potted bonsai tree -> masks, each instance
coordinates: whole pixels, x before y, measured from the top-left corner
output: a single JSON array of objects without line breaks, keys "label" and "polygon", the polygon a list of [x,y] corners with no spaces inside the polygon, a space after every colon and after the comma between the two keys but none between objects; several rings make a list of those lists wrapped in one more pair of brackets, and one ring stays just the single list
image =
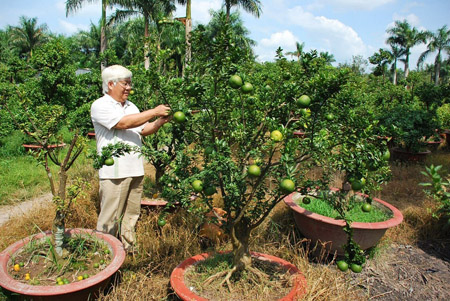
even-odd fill
[{"label": "potted bonsai tree", "polygon": [[[186,110],[198,110],[198,113],[189,115],[184,122],[174,122],[175,131],[180,131],[184,137],[175,146],[176,156],[169,169],[160,180],[163,185],[162,196],[169,202],[178,201],[191,212],[205,215],[215,207],[219,207],[226,213],[223,217],[223,227],[229,236],[232,244],[230,268],[211,276],[206,282],[205,287],[216,280],[225,284],[232,290],[233,285],[230,279],[246,271],[260,278],[264,275],[251,263],[259,260],[275,260],[268,255],[249,251],[249,241],[252,231],[264,221],[272,209],[287,195],[296,189],[296,165],[298,161],[294,156],[300,141],[292,134],[295,126],[291,120],[300,107],[290,97],[297,94],[293,78],[288,90],[278,89],[270,90],[264,89],[266,81],[285,81],[279,69],[253,73],[252,56],[249,48],[238,44],[234,39],[230,25],[223,14],[220,18],[221,26],[214,39],[207,37],[209,33],[201,26],[193,36],[193,43],[197,44],[199,51],[194,54],[195,60],[186,72],[186,85],[202,88],[202,93],[197,94]],[[176,293],[184,299],[192,296],[184,283],[184,272],[189,263],[208,257],[206,253],[198,257],[188,259],[172,272],[171,283]],[[285,294],[291,296],[304,294],[306,286],[304,278],[295,266],[277,258],[277,263],[282,265],[287,273],[295,276],[294,286]],[[172,107],[176,107],[176,103],[169,103]]]},{"label": "potted bonsai tree", "polygon": [[[296,191],[305,193],[320,188],[328,190],[336,171],[344,171],[344,182],[365,178],[367,187],[384,178],[388,170],[386,160],[381,159],[386,148],[374,135],[377,122],[361,105],[364,99],[356,96],[358,83],[347,69],[337,70],[325,66],[319,58],[310,62],[314,72],[289,63],[284,57],[281,48],[277,52],[276,64],[259,65],[253,63],[251,55],[234,41],[228,24],[224,23],[223,29],[212,39],[208,37],[208,32],[201,27],[193,35],[193,42],[208,41],[209,45],[197,53],[189,71],[198,79],[198,84],[204,87],[204,92],[196,98],[196,105],[201,111],[175,126],[180,127],[187,138],[176,146],[176,157],[170,169],[161,179],[164,184],[163,195],[167,201],[177,200],[194,212],[208,212],[219,205],[225,213],[222,222],[232,244],[230,267],[211,276],[204,283],[206,287],[219,278],[219,284],[226,284],[232,289],[231,279],[245,270],[256,275],[262,275],[253,264],[261,254],[256,255],[249,250],[249,243],[252,231],[264,222],[273,208],[285,198]],[[170,281],[177,294],[183,298],[195,298],[183,283],[186,264],[205,259],[208,255],[203,254],[197,258],[191,258],[174,270]],[[299,139],[293,134],[300,127],[307,128],[309,132],[304,139]],[[311,177],[312,169],[318,170],[318,176]]]},{"label": "potted bonsai tree", "polygon": [[383,113],[380,118],[380,122],[387,129],[388,135],[392,137],[395,145],[393,149],[395,159],[415,161],[423,161],[430,152],[427,147],[426,139],[437,135],[436,130],[438,126],[433,115],[417,104],[412,103],[410,104],[398,104],[389,110]]},{"label": "potted bonsai tree", "polygon": [[[76,96],[68,86],[77,85],[75,70],[68,60],[70,51],[59,41],[55,40],[36,52],[33,62],[40,75],[22,84],[3,84],[2,89],[2,102],[8,110],[17,127],[33,139],[42,149],[35,155],[39,163],[45,169],[56,210],[51,231],[43,232],[30,236],[11,245],[0,253],[0,285],[8,291],[20,295],[24,298],[35,298],[58,299],[72,296],[79,300],[98,294],[99,289],[103,288],[124,261],[125,255],[121,242],[113,236],[86,229],[66,229],[65,222],[73,203],[88,185],[83,179],[69,179],[68,171],[83,152],[86,146],[85,134],[90,125],[86,123],[89,110],[89,103],[70,103]],[[63,141],[59,130],[64,126],[69,129],[71,136],[68,146],[62,149],[49,147],[53,144],[59,144]],[[38,269],[41,261],[52,262],[51,267],[46,270]],[[42,100],[39,95],[52,95],[47,89],[52,90],[54,98]],[[10,107],[11,102],[21,111],[17,115]],[[79,89],[84,89],[80,84]]]}]

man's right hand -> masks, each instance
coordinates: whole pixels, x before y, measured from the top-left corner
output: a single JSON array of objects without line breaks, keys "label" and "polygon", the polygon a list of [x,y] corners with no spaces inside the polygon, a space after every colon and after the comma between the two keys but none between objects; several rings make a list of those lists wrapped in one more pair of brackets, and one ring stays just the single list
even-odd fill
[{"label": "man's right hand", "polygon": [[165,117],[169,115],[171,110],[172,109],[168,106],[164,105],[158,105],[158,106],[154,108],[155,114],[156,116],[161,117]]}]

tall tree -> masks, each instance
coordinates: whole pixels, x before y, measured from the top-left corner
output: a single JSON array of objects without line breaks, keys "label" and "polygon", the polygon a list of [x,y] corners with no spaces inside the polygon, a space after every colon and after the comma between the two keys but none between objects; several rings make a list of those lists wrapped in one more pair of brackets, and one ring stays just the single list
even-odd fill
[{"label": "tall tree", "polygon": [[186,11],[185,24],[184,22],[185,28],[185,38],[186,42],[185,59],[185,68],[187,64],[188,65],[191,59],[191,52],[192,54],[191,43],[190,38],[192,29],[191,2],[191,0],[177,0],[178,3],[182,5],[186,5]]},{"label": "tall tree", "polygon": [[381,75],[383,76],[383,83],[384,83],[386,71],[387,71],[387,67],[393,60],[392,54],[390,52],[380,48],[378,52],[369,57],[369,62],[374,65],[376,65],[375,69],[374,70],[374,75],[378,76]]},{"label": "tall tree", "polygon": [[429,42],[427,46],[427,50],[421,54],[418,60],[417,67],[421,66],[426,58],[432,53],[437,51],[437,54],[435,58],[434,67],[434,74],[435,78],[434,79],[435,85],[439,85],[440,72],[442,60],[442,51],[447,51],[445,52],[450,53],[450,31],[445,24],[442,28],[438,29],[436,33],[430,32],[426,32],[428,39],[429,37]]},{"label": "tall tree", "polygon": [[37,26],[37,18],[28,18],[24,16],[20,16],[19,26],[9,28],[10,36],[10,40],[13,46],[17,48],[20,54],[24,56],[29,60],[32,56],[35,49],[42,44],[47,40],[47,26],[45,23],[41,25]]},{"label": "tall tree", "polygon": [[405,73],[405,78],[407,78],[409,73],[409,57],[411,53],[411,48],[421,43],[426,43],[426,32],[420,31],[416,28],[411,26],[406,19],[402,21],[396,21],[394,27],[388,29],[387,31],[390,35],[386,42],[389,44],[394,44],[399,46],[403,49],[405,57],[404,63],[405,65],[404,71]]},{"label": "tall tree", "polygon": [[319,56],[324,59],[326,64],[329,65],[330,65],[334,62],[336,62],[336,61],[333,54],[331,54],[327,52],[321,52],[320,51]]},{"label": "tall tree", "polygon": [[301,57],[303,53],[303,51],[305,44],[304,42],[300,44],[299,42],[296,42],[296,50],[292,52],[286,52],[286,55],[289,55],[297,57],[298,62],[300,62]]},{"label": "tall tree", "polygon": [[224,5],[226,9],[226,13],[227,19],[228,21],[230,19],[231,9],[234,6],[240,6],[247,12],[259,18],[262,12],[261,4],[261,0],[224,0]]},{"label": "tall tree", "polygon": [[[106,51],[107,47],[106,24],[106,11],[107,7],[112,8],[114,4],[114,0],[102,0],[102,13],[100,23],[101,30],[100,45],[100,54],[102,54]],[[81,8],[85,2],[89,3],[98,2],[95,0],[66,0],[66,17],[71,13],[75,12]],[[101,65],[102,71],[106,66],[107,62],[102,60]]]},{"label": "tall tree", "polygon": [[132,16],[137,15],[142,15],[144,19],[144,36],[145,40],[144,45],[145,56],[144,63],[145,69],[148,70],[150,63],[150,58],[148,57],[149,41],[150,33],[149,29],[149,25],[151,21],[156,21],[161,18],[161,15],[165,16],[169,15],[176,9],[174,4],[172,0],[116,0],[115,2],[126,9],[123,10],[119,9],[111,16],[111,21],[122,21]]},{"label": "tall tree", "polygon": [[399,47],[395,45],[391,44],[391,50],[387,50],[387,52],[392,58],[391,73],[392,71],[392,81],[395,86],[397,83],[397,63],[406,53],[405,54],[405,49]]}]

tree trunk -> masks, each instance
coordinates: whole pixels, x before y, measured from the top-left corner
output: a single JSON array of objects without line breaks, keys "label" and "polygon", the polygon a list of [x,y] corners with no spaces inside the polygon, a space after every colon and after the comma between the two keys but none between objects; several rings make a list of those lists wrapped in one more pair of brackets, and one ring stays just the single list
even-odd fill
[{"label": "tree trunk", "polygon": [[[405,80],[408,77],[409,73],[409,55],[406,55],[405,62],[405,66],[404,70],[405,76]],[[408,51],[409,53],[409,50]]]},{"label": "tree trunk", "polygon": [[65,228],[65,213],[61,210],[57,210],[56,213],[53,223],[52,228],[52,232],[54,240],[55,250],[59,257],[63,256],[63,243]]},{"label": "tree trunk", "polygon": [[233,226],[232,231],[232,236],[231,234],[232,239],[233,253],[233,268],[235,268],[235,272],[241,271],[245,269],[251,265],[251,256],[249,250],[249,241],[251,229],[248,227],[248,223],[245,222],[245,217],[239,222]]},{"label": "tree trunk", "polygon": [[149,25],[148,16],[146,15],[144,15],[144,40],[145,38],[144,45],[144,66],[145,70],[148,70],[150,65],[149,50]]},{"label": "tree trunk", "polygon": [[[102,3],[102,11],[101,28],[100,54],[104,54],[104,51],[105,53],[107,47],[106,28],[106,12],[107,0],[103,0]],[[102,60],[101,63],[101,70],[103,70],[106,68],[107,64],[108,63],[104,60]]]},{"label": "tree trunk", "polygon": [[439,50],[435,60],[435,79],[434,81],[436,86],[439,85],[440,69],[440,48]]},{"label": "tree trunk", "polygon": [[165,172],[164,166],[155,166],[155,187],[158,192],[158,193],[162,191],[162,188],[160,182],[161,177],[164,175],[164,170]]},{"label": "tree trunk", "polygon": [[188,0],[186,4],[186,15],[185,32],[186,48],[184,64],[181,74],[184,75],[184,71],[189,64],[191,60],[192,53],[190,37],[191,37],[192,26],[191,9],[191,0]]}]

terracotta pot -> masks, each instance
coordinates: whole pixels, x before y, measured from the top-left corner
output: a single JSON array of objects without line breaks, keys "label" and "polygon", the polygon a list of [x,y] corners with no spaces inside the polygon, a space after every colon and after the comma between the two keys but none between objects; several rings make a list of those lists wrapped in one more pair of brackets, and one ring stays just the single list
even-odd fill
[{"label": "terracotta pot", "polygon": [[143,198],[141,201],[141,206],[146,206],[150,208],[160,209],[165,207],[167,205],[167,201],[156,199]]},{"label": "terracotta pot", "polygon": [[[301,207],[297,204],[297,200],[301,198],[300,193],[294,192],[284,199],[285,204],[291,208],[293,212],[296,224],[301,233],[313,243],[324,244],[325,248],[332,253],[336,251],[338,255],[344,255],[345,253],[342,247],[347,241],[347,236],[343,229],[345,225],[345,221],[335,219],[311,212]],[[393,217],[387,221],[371,223],[355,222],[351,224],[354,234],[354,239],[360,246],[364,250],[374,246],[377,244],[388,228],[394,227],[402,222],[403,216],[399,210],[390,204],[377,198],[373,198],[372,205],[393,212]]]},{"label": "terracotta pot", "polygon": [[95,139],[96,135],[95,132],[88,132],[87,135],[89,139]]},{"label": "terracotta pot", "polygon": [[[207,301],[208,299],[199,296],[192,292],[186,285],[184,281],[184,276],[187,269],[198,262],[205,260],[213,254],[211,253],[203,253],[187,259],[177,266],[173,271],[170,277],[170,281],[171,285],[178,297],[184,300],[190,300]],[[293,287],[289,294],[279,300],[285,301],[301,299],[299,298],[306,293],[306,280],[304,276],[296,266],[284,260],[277,257],[261,253],[251,252],[252,257],[277,263],[281,265],[287,269],[291,275],[296,275]]]},{"label": "terracotta pot", "polygon": [[432,152],[428,150],[421,152],[412,152],[399,148],[394,147],[396,148],[392,148],[393,158],[395,160],[405,161],[418,162],[424,162],[426,158],[426,157]]},{"label": "terracotta pot", "polygon": [[17,281],[10,276],[7,270],[7,266],[9,259],[32,239],[38,239],[46,236],[50,236],[51,232],[40,233],[34,236],[30,236],[11,245],[0,253],[0,286],[13,293],[20,295],[20,299],[31,300],[89,300],[98,295],[99,291],[108,285],[114,273],[117,272],[123,263],[126,255],[122,244],[118,239],[111,235],[87,229],[71,229],[66,231],[66,235],[71,235],[81,233],[86,233],[104,241],[110,249],[112,256],[112,261],[108,266],[97,274],[92,276],[87,279],[63,285],[51,285],[45,286],[31,285]]},{"label": "terracotta pot", "polygon": [[441,144],[443,144],[445,140],[445,139],[446,138],[442,137],[438,140],[440,141],[426,141],[426,145],[427,144],[429,149],[432,150],[437,150]]},{"label": "terracotta pot", "polygon": [[[39,150],[43,148],[41,145],[31,144],[24,144],[22,145],[25,149],[26,150],[30,150],[34,151]],[[63,143],[61,144],[47,145],[48,149],[51,149],[63,147],[67,144]]]}]

